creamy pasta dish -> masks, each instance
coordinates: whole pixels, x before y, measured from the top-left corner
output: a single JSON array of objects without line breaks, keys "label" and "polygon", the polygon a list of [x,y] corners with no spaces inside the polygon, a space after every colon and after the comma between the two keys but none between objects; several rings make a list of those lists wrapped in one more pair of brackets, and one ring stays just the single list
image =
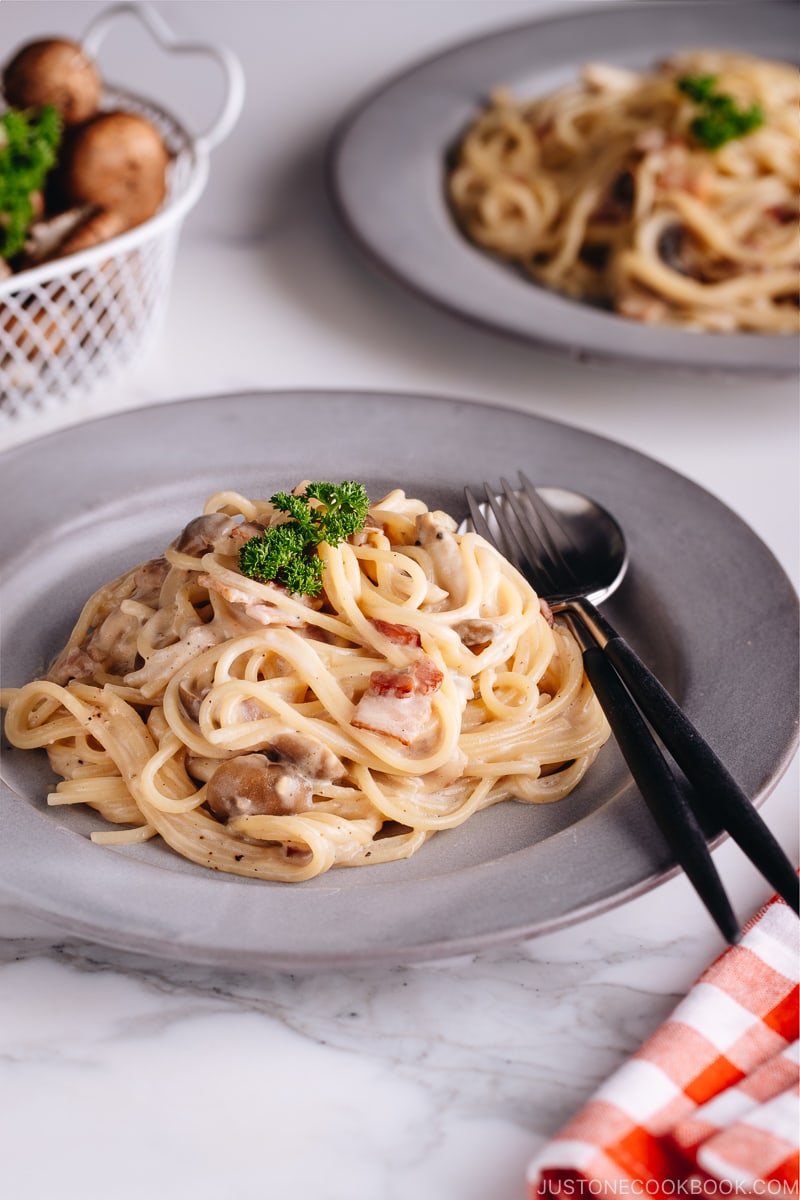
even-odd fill
[{"label": "creamy pasta dish", "polygon": [[643,74],[604,64],[587,65],[577,83],[526,103],[500,89],[462,137],[447,177],[448,195],[455,217],[468,238],[487,251],[519,265],[534,281],[561,294],[611,309],[628,318],[706,331],[798,332],[800,262],[798,187],[800,183],[800,73],[795,66],[735,53],[700,49],[680,55]]},{"label": "creamy pasta dish", "polygon": [[[16,748],[44,748],[60,781],[47,799],[51,805],[89,805],[108,825],[91,835],[97,843],[129,843],[160,836],[175,852],[204,867],[275,881],[304,881],[335,866],[361,866],[408,857],[436,832],[458,826],[479,810],[509,798],[535,803],[559,800],[576,786],[608,737],[608,726],[583,671],[580,648],[523,578],[487,542],[473,532],[459,533],[453,518],[395,490],[364,510],[364,521],[337,544],[318,541],[266,580],[245,572],[254,555],[262,563],[298,532],[278,498],[317,517],[325,509],[306,484],[261,502],[230,491],[214,494],[163,553],[102,587],[90,598],[47,676],[2,692],[7,737]],[[280,582],[299,562],[313,569],[304,593]]]}]

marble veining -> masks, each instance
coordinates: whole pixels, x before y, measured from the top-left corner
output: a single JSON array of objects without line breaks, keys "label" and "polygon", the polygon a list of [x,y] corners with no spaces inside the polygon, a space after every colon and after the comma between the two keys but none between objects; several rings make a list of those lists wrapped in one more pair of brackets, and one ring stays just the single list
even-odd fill
[{"label": "marble veining", "polygon": [[[142,1111],[148,1128],[189,1093],[193,1110],[205,1092],[212,1107],[198,1118],[208,1132],[217,1124],[216,1103],[234,1108],[223,1119],[255,1133],[258,1111],[280,1140],[282,1156],[292,1144],[294,1121],[312,1128],[316,1146],[334,1141],[338,1158],[348,1155],[347,1138],[364,1137],[388,1175],[383,1183],[364,1164],[343,1192],[322,1181],[325,1196],[447,1196],[449,1191],[429,1191],[438,1167],[444,1173],[436,1188],[450,1188],[455,1148],[465,1142],[467,1160],[490,1133],[494,1156],[499,1142],[513,1142],[518,1160],[530,1153],[636,1045],[677,999],[604,978],[605,957],[558,963],[528,946],[442,964],[303,976],[235,973],[146,960],[69,941],[53,945],[34,938],[4,944],[0,980],[0,1087],[19,1098],[4,1124],[12,1155],[17,1123],[29,1120],[27,1108],[78,1084],[71,1118],[86,1105],[96,1123],[99,1091],[121,1089],[124,1112]],[[276,1189],[282,1176],[272,1162],[265,1176]],[[149,1099],[147,1079],[152,1072],[154,1089]]]},{"label": "marble veining", "polygon": [[[17,935],[0,941],[0,1094],[5,1114],[0,1129],[0,1178],[13,1182],[14,1200],[40,1200],[58,1177],[60,1194],[99,1200],[113,1171],[114,1197],[169,1196],[321,1197],[330,1200],[524,1200],[524,1168],[530,1157],[669,1013],[693,978],[722,947],[680,877],[630,904],[560,933],[451,960],[417,965],[299,974],[233,971],[147,958],[65,937],[19,915],[2,927]],[[46,1125],[48,1155],[31,1154]],[[119,1154],[133,1154],[129,1171],[119,1172]],[[727,844],[718,852],[725,861],[734,854]]]}]

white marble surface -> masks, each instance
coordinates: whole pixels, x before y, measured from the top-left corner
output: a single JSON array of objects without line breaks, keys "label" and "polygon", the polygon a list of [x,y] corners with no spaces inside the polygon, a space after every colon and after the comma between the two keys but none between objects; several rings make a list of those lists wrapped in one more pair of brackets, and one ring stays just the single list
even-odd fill
[{"label": "white marble surface", "polygon": [[[74,940],[0,901],[0,1190],[9,1200],[137,1200],[237,1198],[241,1200],[522,1200],[528,1158],[667,1014],[698,972],[722,949],[720,938],[681,876],[621,908],[557,934],[445,963],[305,975],[248,974],[148,960]],[[621,440],[673,466],[721,497],[756,530],[797,580],[798,432],[797,381],[737,382],[582,367],[463,325],[379,278],[349,251],[329,216],[320,180],[324,142],[341,113],[381,77],[467,33],[544,10],[535,0],[322,0],[227,2],[159,3],[157,7],[180,33],[225,42],[243,58],[249,92],[240,125],[214,156],[212,183],[184,229],[164,335],[151,357],[97,395],[0,427],[0,450],[94,415],[191,395],[256,388],[355,387],[461,395],[540,413]],[[80,33],[98,3],[7,1],[0,3],[0,43],[5,48],[44,32]],[[766,900],[769,890],[734,845],[725,843],[714,854],[742,920]],[[796,861],[798,855],[796,763],[764,804],[763,815]],[[126,45],[127,69],[142,76],[134,37]],[[190,98],[200,113],[208,98],[192,84]]]}]

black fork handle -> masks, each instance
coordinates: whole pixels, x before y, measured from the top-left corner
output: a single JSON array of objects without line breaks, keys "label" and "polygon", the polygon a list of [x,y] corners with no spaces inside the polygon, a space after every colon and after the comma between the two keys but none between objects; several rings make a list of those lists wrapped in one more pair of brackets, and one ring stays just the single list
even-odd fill
[{"label": "black fork handle", "polygon": [[582,648],[584,668],[633,777],[655,822],[676,860],[681,866],[726,940],[732,945],[740,939],[740,927],[710,855],[705,837],[694,814],[642,716],[601,648],[583,635],[583,629],[570,622]]},{"label": "black fork handle", "polygon": [[725,829],[776,891],[796,913],[800,912],[800,878],[794,866],[747,796],[681,708],[630,646],[587,600],[572,605],[600,651],[607,659],[693,788],[692,801],[698,810]]}]

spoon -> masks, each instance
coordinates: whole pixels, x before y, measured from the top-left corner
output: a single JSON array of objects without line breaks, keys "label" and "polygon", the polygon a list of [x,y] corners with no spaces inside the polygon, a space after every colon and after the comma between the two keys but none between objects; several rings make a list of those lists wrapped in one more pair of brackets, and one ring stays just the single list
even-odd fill
[{"label": "spoon", "polygon": [[[625,536],[618,522],[605,508],[582,494],[562,488],[533,488],[529,483],[527,491],[507,490],[498,502],[516,506],[515,515],[518,521],[527,523],[540,544],[528,553],[527,573],[536,572],[540,590],[547,593],[547,600],[552,607],[580,598],[592,606],[602,603],[620,586],[629,565],[629,556]],[[500,522],[494,510],[487,504],[485,515],[494,541]]]},{"label": "spoon", "polygon": [[[628,567],[625,535],[615,518],[589,497],[563,488],[536,488],[521,474],[519,490],[502,481],[502,496],[485,484],[486,502],[480,505],[467,489],[467,499],[473,527],[496,545],[541,592],[553,611],[565,615],[581,646],[587,671],[633,773],[657,821],[686,870],[686,847],[693,845],[691,867],[708,887],[708,866],[696,836],[699,831],[690,811],[684,832],[694,835],[684,846],[674,844],[675,813],[686,815],[686,798],[697,813],[725,829],[796,913],[800,907],[800,884],[796,870],[741,788],[670,694],[596,607],[617,589]],[[663,775],[668,766],[654,743],[642,713],[693,787],[688,797]],[[709,908],[715,904],[715,919],[729,940],[736,940],[721,896],[704,897]]]}]

